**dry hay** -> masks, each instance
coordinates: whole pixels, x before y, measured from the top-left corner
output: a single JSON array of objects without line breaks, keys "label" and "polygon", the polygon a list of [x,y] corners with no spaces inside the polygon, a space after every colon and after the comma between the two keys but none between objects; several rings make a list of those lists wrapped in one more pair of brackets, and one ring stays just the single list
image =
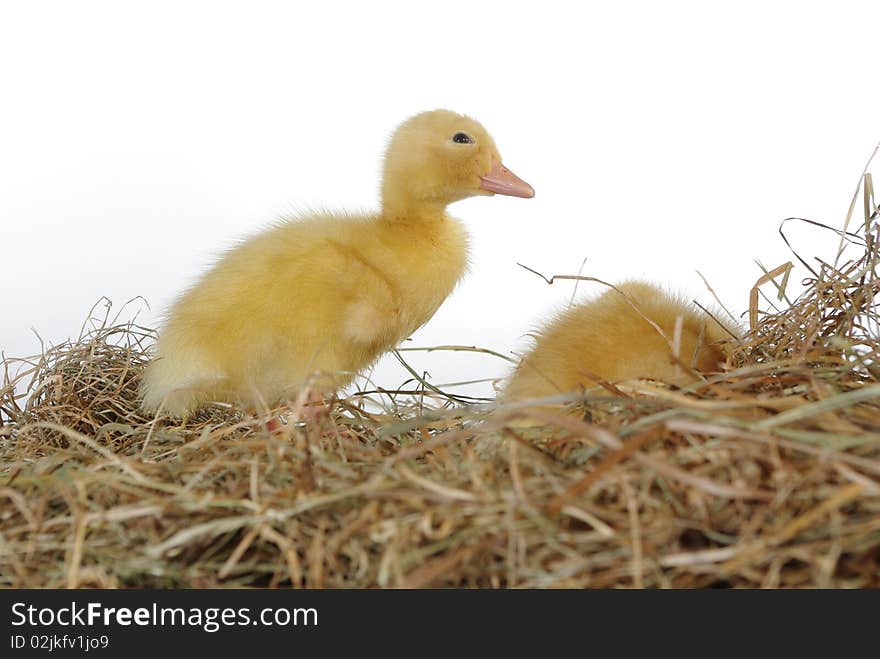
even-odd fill
[{"label": "dry hay", "polygon": [[525,412],[522,406],[455,407],[431,388],[382,415],[368,411],[356,396],[336,403],[330,416],[304,426],[290,423],[288,437],[267,433],[264,422],[218,406],[184,425],[156,422],[137,412],[136,392],[151,331],[105,318],[76,341],[47,349],[37,359],[6,361],[7,379],[0,397],[0,587],[443,587],[880,587],[880,380],[875,296],[879,287],[877,209],[865,176],[865,223],[843,237],[860,255],[813,268],[805,293],[782,311],[757,315],[754,330],[735,348],[728,370],[686,390],[645,382],[584,399],[592,421],[546,416],[547,427],[521,429],[510,423]]}]

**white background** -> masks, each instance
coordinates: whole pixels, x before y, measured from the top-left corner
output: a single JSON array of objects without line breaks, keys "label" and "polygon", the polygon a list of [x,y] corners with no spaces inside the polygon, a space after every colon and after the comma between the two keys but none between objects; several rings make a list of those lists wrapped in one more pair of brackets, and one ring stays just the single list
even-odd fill
[{"label": "white background", "polygon": [[[803,216],[840,226],[863,166],[880,136],[879,2],[611,2],[262,3],[250,2],[5,2],[0,5],[0,210],[3,276],[0,347],[9,357],[31,354],[40,348],[31,328],[52,343],[76,336],[87,311],[101,295],[119,304],[139,295],[150,302],[139,318],[148,325],[218,252],[276,218],[306,207],[371,208],[376,202],[381,151],[394,125],[416,111],[443,106],[476,117],[492,132],[508,166],[537,189],[535,199],[478,198],[451,207],[473,236],[473,266],[466,280],[410,345],[476,344],[507,353],[525,348],[524,333],[571,297],[571,283],[548,285],[515,265],[518,260],[546,274],[576,274],[585,258],[584,274],[610,280],[644,276],[706,300],[699,269],[736,313],[746,310],[750,285],[761,275],[754,258],[771,268],[791,258],[776,231],[782,217]],[[505,363],[481,356],[409,354],[414,367],[430,370],[436,382],[502,375]],[[837,239],[817,230],[792,229],[800,254],[832,257]],[[386,361],[374,374],[378,384],[393,388],[404,376]],[[579,295],[598,290],[596,284],[581,284]]]}]

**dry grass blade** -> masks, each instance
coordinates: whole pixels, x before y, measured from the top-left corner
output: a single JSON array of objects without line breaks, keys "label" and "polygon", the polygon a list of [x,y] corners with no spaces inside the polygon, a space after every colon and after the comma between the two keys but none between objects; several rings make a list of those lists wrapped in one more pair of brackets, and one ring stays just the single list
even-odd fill
[{"label": "dry grass blade", "polygon": [[[756,587],[880,587],[880,326],[875,299],[880,287],[876,198],[867,169],[862,184],[866,222],[845,236],[846,248],[832,264],[817,262],[805,291],[784,309],[759,311],[757,287],[791,272],[791,263],[766,273],[752,291],[751,333],[731,341],[728,368],[684,390],[662,383],[626,383],[589,396],[561,396],[587,408],[591,422],[529,409],[530,402],[506,406],[448,393],[401,359],[413,377],[408,390],[361,392],[334,402],[332,413],[307,425],[288,425],[287,439],[266,432],[265,423],[228,406],[215,406],[183,424],[157,421],[138,412],[137,389],[154,333],[95,307],[81,337],[26,359],[4,359],[0,401],[0,587]],[[392,399],[382,414],[368,411],[364,403],[374,392]],[[473,346],[437,346],[443,349],[505,356]],[[540,427],[512,428],[523,415],[545,422]],[[557,278],[599,281],[575,274]]]}]

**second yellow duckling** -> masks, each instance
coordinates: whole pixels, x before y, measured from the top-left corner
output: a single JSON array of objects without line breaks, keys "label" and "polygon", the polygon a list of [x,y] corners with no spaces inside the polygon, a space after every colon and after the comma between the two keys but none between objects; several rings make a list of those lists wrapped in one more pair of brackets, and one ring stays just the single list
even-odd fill
[{"label": "second yellow duckling", "polygon": [[305,386],[329,392],[348,383],[355,375],[430,319],[461,278],[467,266],[467,235],[461,224],[446,213],[447,205],[471,196],[500,194],[526,198],[534,196],[534,190],[502,165],[501,157],[489,133],[475,120],[444,109],[416,115],[402,124],[392,136],[384,162],[381,211],[374,214],[319,213],[277,225],[234,248],[173,305],[156,345],[157,358],[147,367],[142,384],[143,410],[154,413],[161,409],[172,416],[184,417],[211,400],[274,404],[292,396]]},{"label": "second yellow duckling", "polygon": [[635,379],[653,379],[681,385],[693,380],[693,372],[704,373],[718,371],[727,357],[722,344],[732,334],[710,316],[684,300],[648,282],[630,281],[621,284],[592,300],[567,309],[538,332],[534,347],[524,356],[506,385],[503,398],[508,401],[547,397],[595,388],[600,380],[611,384]]}]

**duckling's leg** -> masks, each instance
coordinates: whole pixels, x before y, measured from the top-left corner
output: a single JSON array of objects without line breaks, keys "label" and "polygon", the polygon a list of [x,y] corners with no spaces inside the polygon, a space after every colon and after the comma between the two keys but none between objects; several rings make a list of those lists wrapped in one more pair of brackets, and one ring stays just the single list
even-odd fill
[{"label": "duckling's leg", "polygon": [[318,423],[329,416],[329,406],[326,402],[323,394],[316,390],[304,389],[293,404],[287,406],[289,414],[282,409],[276,413],[271,413],[267,406],[260,401],[246,409],[248,414],[258,419],[263,418],[265,429],[274,436],[286,439],[290,439],[290,429],[288,423],[283,420],[285,416],[289,417],[291,423],[301,422],[307,425],[313,425]]},{"label": "duckling's leg", "polygon": [[329,417],[329,412],[330,408],[325,399],[324,394],[314,389],[308,388],[301,391],[295,402],[292,410],[294,418],[307,423],[315,423],[325,418]]},{"label": "duckling's leg", "polygon": [[257,405],[249,405],[244,408],[246,416],[252,418],[265,428],[268,433],[275,436],[282,437],[288,434],[286,426],[282,422],[280,417],[276,415],[270,415],[268,410]]},{"label": "duckling's leg", "polygon": [[[279,416],[271,410],[267,401],[256,384],[252,379],[248,379],[247,384],[250,394],[251,404],[245,407],[246,413],[250,416],[258,420],[263,420],[262,426],[264,425],[268,433],[280,438],[289,437],[287,429],[281,421]],[[241,397],[246,400],[246,396]]]},{"label": "duckling's leg", "polygon": [[286,440],[290,440],[290,433],[289,428],[284,422],[280,414],[274,413],[270,413],[264,406],[261,411],[258,406],[251,405],[245,408],[246,415],[259,422],[269,434],[277,438]]}]

